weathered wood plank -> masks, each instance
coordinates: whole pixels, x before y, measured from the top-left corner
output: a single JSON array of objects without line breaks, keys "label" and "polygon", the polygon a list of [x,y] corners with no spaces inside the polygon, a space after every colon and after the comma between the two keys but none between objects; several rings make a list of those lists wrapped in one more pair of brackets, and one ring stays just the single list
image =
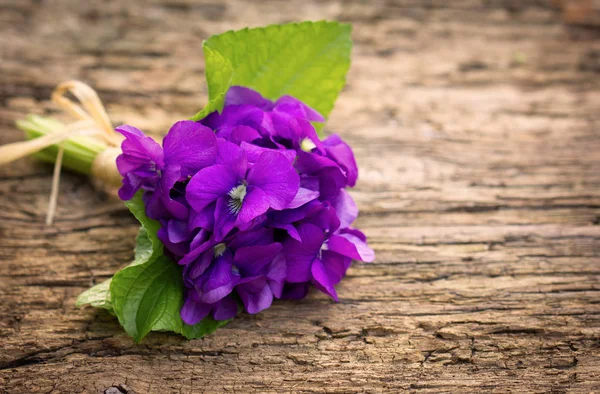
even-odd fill
[{"label": "weathered wood plank", "polygon": [[78,292],[106,278],[131,259],[136,224],[119,202],[96,192],[84,178],[69,174],[63,177],[56,225],[48,229],[43,225],[51,174],[50,167],[26,159],[0,171],[0,393],[122,392],[398,392],[591,392],[600,390],[600,44],[598,31],[564,26],[551,1],[323,1],[213,1],[45,2],[0,0],[0,144],[21,139],[12,122],[30,112],[49,114],[56,112],[48,100],[52,88],[63,79],[79,78],[97,88],[115,123],[131,123],[151,132],[164,132],[172,122],[196,112],[206,98],[200,44],[209,34],[231,29],[299,19],[336,19],[353,22],[356,46],[349,81],[330,120],[329,130],[340,133],[354,146],[362,176],[353,194],[363,212],[358,222],[378,254],[375,264],[354,266],[338,291],[342,300],[337,305],[316,292],[300,303],[280,302],[257,316],[245,315],[203,340],[186,341],[174,335],[153,333],[140,345],[133,344],[111,316],[101,311],[73,307]]}]

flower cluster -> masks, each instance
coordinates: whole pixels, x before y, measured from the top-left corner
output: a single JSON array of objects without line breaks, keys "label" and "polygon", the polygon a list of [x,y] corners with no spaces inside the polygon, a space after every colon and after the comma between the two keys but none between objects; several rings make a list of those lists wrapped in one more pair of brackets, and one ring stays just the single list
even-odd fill
[{"label": "flower cluster", "polygon": [[161,224],[158,235],[170,257],[182,265],[186,295],[181,317],[188,324],[195,324],[209,314],[216,320],[230,319],[236,315],[240,300],[247,312],[256,313],[269,307],[274,298],[301,299],[307,294],[310,284],[337,300],[335,286],[342,279],[353,260],[372,261],[375,253],[367,247],[365,234],[350,226],[358,214],[357,207],[345,188],[354,186],[359,175],[351,148],[337,134],[320,141],[311,122],[324,122],[321,115],[297,99],[286,95],[273,103],[249,88],[233,87],[227,93],[223,111],[211,113],[200,122],[181,121],[174,124],[160,145],[137,129],[130,126],[116,128],[125,138],[117,164],[124,181],[119,193],[123,200],[131,199],[138,190],[143,189],[147,215]]}]

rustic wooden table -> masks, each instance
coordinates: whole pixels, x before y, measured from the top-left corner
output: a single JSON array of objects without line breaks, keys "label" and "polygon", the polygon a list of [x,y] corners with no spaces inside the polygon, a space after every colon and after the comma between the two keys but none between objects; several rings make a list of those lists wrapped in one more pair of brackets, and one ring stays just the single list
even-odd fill
[{"label": "rustic wooden table", "polygon": [[25,159],[0,170],[0,393],[38,393],[303,392],[525,392],[600,392],[600,32],[592,27],[576,29],[562,25],[559,13],[543,1],[343,1],[306,0],[250,2],[236,1],[61,1],[5,0],[0,2],[0,144],[22,139],[13,122],[29,113],[52,114],[56,111],[48,99],[55,84],[76,77],[97,88],[115,124],[126,122],[152,132],[164,132],[172,122],[195,113],[207,98],[200,41],[210,34],[237,28],[304,19],[336,19],[354,23],[355,50],[349,79],[327,128],[340,133],[354,146],[361,170],[360,181],[353,194],[362,212],[357,226],[365,230],[378,256],[372,265],[355,265],[339,288],[341,302],[336,304],[316,292],[300,303],[275,302],[272,308],[256,316],[244,315],[206,339],[189,341],[174,335],[155,333],[136,346],[107,312],[74,308],[76,296],[87,287],[106,278],[130,260],[137,224],[120,203],[96,192],[85,178],[67,173],[62,180],[56,225],[44,227],[52,167]]}]

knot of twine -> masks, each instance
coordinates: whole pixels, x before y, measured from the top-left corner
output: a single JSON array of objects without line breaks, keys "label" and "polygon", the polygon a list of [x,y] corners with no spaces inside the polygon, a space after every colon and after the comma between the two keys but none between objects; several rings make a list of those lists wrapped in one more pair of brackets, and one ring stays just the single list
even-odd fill
[{"label": "knot of twine", "polygon": [[[8,144],[0,147],[0,165],[6,164],[18,159],[35,153],[54,144],[59,144],[53,174],[46,224],[51,225],[55,216],[58,196],[61,169],[64,152],[64,142],[71,137],[78,135],[87,135],[98,138],[106,144],[107,148],[96,157],[92,165],[91,175],[93,179],[99,180],[106,184],[119,185],[121,178],[116,170],[115,159],[121,152],[119,147],[122,139],[114,130],[104,106],[94,89],[80,81],[71,80],[59,84],[53,92],[51,97],[53,102],[66,112],[70,114],[76,121],[35,139]],[[80,103],[75,102],[65,95],[70,92]]]}]

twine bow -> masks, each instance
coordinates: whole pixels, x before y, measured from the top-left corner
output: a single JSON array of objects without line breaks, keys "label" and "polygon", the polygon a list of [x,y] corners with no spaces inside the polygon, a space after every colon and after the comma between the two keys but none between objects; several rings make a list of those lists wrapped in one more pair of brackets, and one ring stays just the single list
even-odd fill
[{"label": "twine bow", "polygon": [[[114,184],[120,181],[120,176],[116,171],[115,160],[120,151],[120,143],[122,139],[114,130],[107,113],[100,99],[94,89],[80,81],[72,80],[59,84],[52,93],[52,101],[63,110],[71,115],[76,121],[40,137],[27,141],[11,143],[0,147],[0,165],[8,164],[13,161],[35,153],[54,144],[59,144],[58,150],[53,173],[52,185],[46,219],[46,224],[51,225],[55,216],[64,148],[64,142],[71,137],[78,135],[85,135],[96,138],[106,144],[106,149],[97,156],[92,166],[92,175],[99,179],[108,181],[107,183]],[[75,102],[65,95],[70,92],[81,104]],[[107,165],[109,160],[112,160],[112,165]]]}]

